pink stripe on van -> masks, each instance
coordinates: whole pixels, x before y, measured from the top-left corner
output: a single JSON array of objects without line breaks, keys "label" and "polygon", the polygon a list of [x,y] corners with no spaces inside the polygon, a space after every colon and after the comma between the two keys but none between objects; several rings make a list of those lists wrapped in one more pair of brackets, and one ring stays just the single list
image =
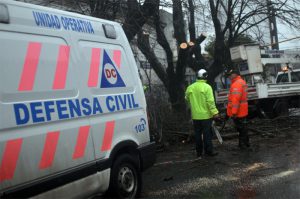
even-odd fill
[{"label": "pink stripe on van", "polygon": [[0,182],[5,181],[3,180],[8,180],[13,178],[19,157],[23,140],[24,139],[20,138],[18,139],[10,140],[6,142],[6,143],[2,160],[0,168]]},{"label": "pink stripe on van", "polygon": [[118,68],[120,69],[121,65],[121,51],[119,50],[114,50],[113,53],[113,59]]},{"label": "pink stripe on van", "polygon": [[60,45],[58,57],[57,62],[55,75],[53,84],[53,88],[54,90],[63,89],[65,88],[66,81],[68,69],[69,62],[70,48],[69,46],[64,45]]},{"label": "pink stripe on van", "polygon": [[111,146],[114,132],[115,122],[116,121],[108,121],[110,122],[106,122],[105,131],[102,145],[101,150],[102,151],[107,151],[111,149]]},{"label": "pink stripe on van", "polygon": [[98,85],[99,73],[100,55],[101,49],[99,48],[92,48],[92,52],[91,59],[89,75],[88,82],[88,87],[96,87]]},{"label": "pink stripe on van", "polygon": [[39,166],[40,169],[45,169],[52,166],[52,165],[55,155],[57,147],[57,145],[60,133],[59,131],[54,131],[56,132],[51,132],[47,133],[47,134],[46,138],[42,155]]},{"label": "pink stripe on van", "polygon": [[35,78],[38,64],[41,50],[41,43],[37,42],[29,42],[27,49],[27,51],[24,64],[23,66],[23,70],[22,72],[18,90],[21,91],[30,91],[33,89],[34,83]]},{"label": "pink stripe on van", "polygon": [[86,147],[88,139],[90,126],[81,126],[78,133],[77,140],[75,148],[73,155],[73,159],[75,159],[83,157],[85,152]]}]

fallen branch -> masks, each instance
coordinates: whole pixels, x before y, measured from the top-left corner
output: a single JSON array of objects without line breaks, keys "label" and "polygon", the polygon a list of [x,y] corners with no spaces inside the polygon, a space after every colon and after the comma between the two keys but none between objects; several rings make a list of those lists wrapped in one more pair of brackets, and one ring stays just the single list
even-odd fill
[{"label": "fallen branch", "polygon": [[187,132],[176,131],[168,130],[164,132],[168,134],[169,133],[178,135],[187,136],[191,135],[191,133]]}]

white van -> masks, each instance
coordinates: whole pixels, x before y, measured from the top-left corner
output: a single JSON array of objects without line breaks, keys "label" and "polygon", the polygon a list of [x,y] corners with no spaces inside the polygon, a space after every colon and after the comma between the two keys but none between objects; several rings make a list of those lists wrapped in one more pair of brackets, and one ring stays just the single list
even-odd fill
[{"label": "white van", "polygon": [[109,190],[121,198],[133,198],[141,192],[141,172],[153,165],[155,158],[155,145],[150,140],[146,109],[145,97],[132,51],[121,26],[117,23],[81,15],[24,3],[7,0],[0,0],[0,198],[10,197],[17,198],[35,197],[40,198],[86,198]]}]

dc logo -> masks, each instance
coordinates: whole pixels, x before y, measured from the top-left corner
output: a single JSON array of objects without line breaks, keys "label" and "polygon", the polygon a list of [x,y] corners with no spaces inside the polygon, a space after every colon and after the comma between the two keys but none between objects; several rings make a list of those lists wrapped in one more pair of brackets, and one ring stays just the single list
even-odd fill
[{"label": "dc logo", "polygon": [[106,63],[108,64],[105,64],[104,68],[105,76],[109,83],[111,84],[115,84],[117,81],[117,74],[115,69],[110,63]]},{"label": "dc logo", "polygon": [[119,73],[114,64],[110,58],[105,50],[104,49],[103,62],[102,67],[103,65],[102,74],[101,84],[100,87],[103,88],[120,87],[124,87],[126,86],[122,78]]}]

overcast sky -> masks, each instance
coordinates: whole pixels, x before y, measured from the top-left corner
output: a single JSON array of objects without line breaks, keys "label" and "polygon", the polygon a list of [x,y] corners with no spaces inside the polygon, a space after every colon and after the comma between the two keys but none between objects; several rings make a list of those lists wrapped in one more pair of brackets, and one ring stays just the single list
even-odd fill
[{"label": "overcast sky", "polygon": [[287,26],[286,25],[278,24],[277,23],[278,35],[279,42],[284,40],[293,38],[297,37],[299,38],[295,39],[278,44],[281,46],[279,46],[281,50],[289,49],[293,49],[297,48],[300,49],[300,31],[297,31],[293,30]]}]

